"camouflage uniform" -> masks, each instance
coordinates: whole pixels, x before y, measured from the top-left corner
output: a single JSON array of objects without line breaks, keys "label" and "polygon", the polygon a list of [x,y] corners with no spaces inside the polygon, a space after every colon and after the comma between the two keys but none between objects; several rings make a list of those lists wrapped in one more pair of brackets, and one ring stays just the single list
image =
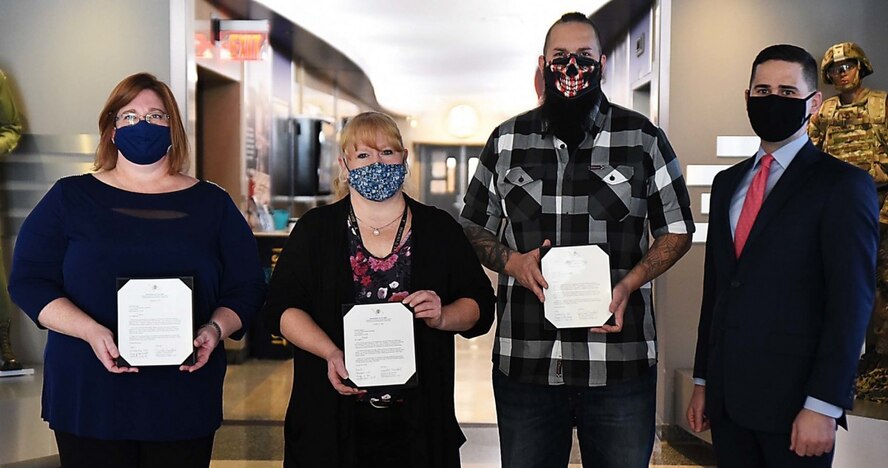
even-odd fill
[{"label": "camouflage uniform", "polygon": [[[20,118],[10,91],[4,73],[0,69],[0,157],[13,150],[20,139],[22,127]],[[21,368],[12,350],[10,337],[11,331],[11,315],[14,308],[6,289],[6,279],[5,268],[2,258],[2,252],[0,252],[0,371],[9,370],[17,370]]]},{"label": "camouflage uniform", "polygon": [[884,203],[885,195],[888,191],[888,126],[886,122],[886,100],[888,96],[887,92],[865,89],[854,103],[842,105],[838,95],[825,100],[818,114],[812,117],[809,127],[809,134],[813,144],[823,151],[869,172],[875,182],[882,200],[880,218],[881,224],[888,224],[888,207]]},{"label": "camouflage uniform", "polygon": [[[886,120],[886,103],[888,95],[885,91],[870,90],[862,87],[860,80],[873,72],[870,62],[860,47],[853,43],[839,43],[827,50],[821,64],[821,79],[828,84],[834,84],[841,93],[853,93],[860,89],[853,102],[844,105],[838,95],[825,100],[817,114],[812,117],[808,130],[813,144],[825,152],[869,172],[877,187],[880,199],[880,214],[881,238],[877,261],[877,301],[870,329],[867,335],[867,352],[874,351],[883,358],[888,357],[888,310],[885,305],[888,300],[888,207],[886,197],[888,193],[888,124]],[[827,69],[835,63],[854,59],[857,63],[855,80],[845,84],[834,83]]]}]

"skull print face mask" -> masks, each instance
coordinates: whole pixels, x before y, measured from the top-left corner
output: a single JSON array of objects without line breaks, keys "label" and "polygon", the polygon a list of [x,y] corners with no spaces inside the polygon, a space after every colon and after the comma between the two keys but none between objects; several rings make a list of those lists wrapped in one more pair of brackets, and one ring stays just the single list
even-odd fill
[{"label": "skull print face mask", "polygon": [[572,99],[583,95],[598,88],[600,84],[601,74],[601,66],[600,62],[588,57],[579,56],[575,54],[569,54],[565,56],[556,58],[545,64],[544,71],[545,83],[547,87],[568,99]]}]

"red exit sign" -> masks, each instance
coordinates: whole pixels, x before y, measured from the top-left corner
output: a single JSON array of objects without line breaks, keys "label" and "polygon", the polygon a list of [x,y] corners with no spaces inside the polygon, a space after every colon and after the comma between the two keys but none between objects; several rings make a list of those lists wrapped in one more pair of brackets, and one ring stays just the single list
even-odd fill
[{"label": "red exit sign", "polygon": [[266,43],[266,35],[262,33],[246,32],[227,32],[223,31],[221,34],[221,44],[224,49],[228,50],[230,60],[262,60],[262,52]]},{"label": "red exit sign", "polygon": [[269,24],[268,20],[213,20],[213,34],[222,50],[221,57],[223,59],[248,61],[253,60],[262,60],[264,51],[268,42]]}]

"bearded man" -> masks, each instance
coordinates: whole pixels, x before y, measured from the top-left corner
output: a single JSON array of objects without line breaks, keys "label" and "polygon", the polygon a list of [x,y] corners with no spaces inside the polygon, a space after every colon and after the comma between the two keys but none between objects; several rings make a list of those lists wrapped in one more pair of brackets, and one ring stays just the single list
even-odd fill
[{"label": "bearded man", "polygon": [[[575,423],[584,466],[648,467],[654,441],[657,350],[650,282],[673,265],[689,249],[694,228],[688,194],[679,163],[664,133],[641,114],[610,103],[601,91],[600,81],[606,62],[594,24],[582,13],[565,13],[548,31],[538,64],[545,86],[542,106],[503,122],[494,130],[480,156],[480,162],[467,191],[460,221],[482,264],[499,273],[493,379],[503,467],[567,467]],[[612,288],[609,309],[613,316],[603,327],[559,328],[543,316],[548,284],[540,269],[541,248],[594,245],[606,244]]]}]

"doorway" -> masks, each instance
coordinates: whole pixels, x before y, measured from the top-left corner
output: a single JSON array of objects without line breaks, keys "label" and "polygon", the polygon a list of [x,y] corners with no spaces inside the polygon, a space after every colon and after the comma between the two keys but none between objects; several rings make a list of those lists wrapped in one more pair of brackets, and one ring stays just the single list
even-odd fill
[{"label": "doorway", "polygon": [[461,211],[464,204],[463,199],[469,181],[473,176],[479,160],[480,153],[483,147],[478,145],[442,145],[418,144],[417,149],[422,170],[422,179],[424,183],[422,189],[422,198],[426,204],[435,206],[448,212],[456,219]]},{"label": "doorway", "polygon": [[196,128],[195,173],[197,178],[213,182],[225,189],[239,207],[243,209],[246,205],[245,180],[243,165],[241,137],[241,83],[198,65],[198,79],[196,89]]}]

